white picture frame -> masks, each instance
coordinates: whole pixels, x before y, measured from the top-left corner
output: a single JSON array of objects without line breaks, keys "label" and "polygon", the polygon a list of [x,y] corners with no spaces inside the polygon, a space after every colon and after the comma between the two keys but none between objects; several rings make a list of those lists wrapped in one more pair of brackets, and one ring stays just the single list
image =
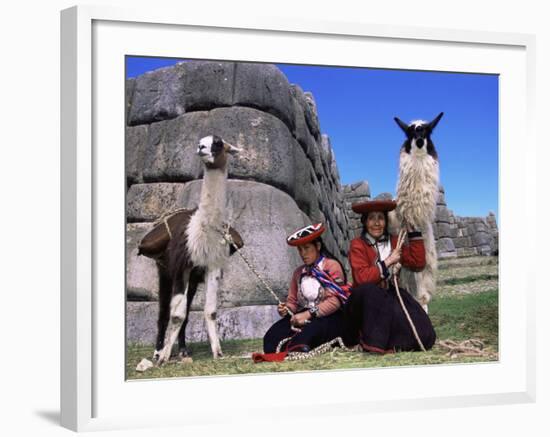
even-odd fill
[{"label": "white picture frame", "polygon": [[[526,261],[511,259],[512,254],[523,242],[511,231],[518,223],[517,207],[535,220],[535,208],[520,208],[528,204],[535,205],[535,150],[533,134],[534,109],[534,35],[386,26],[267,17],[239,19],[148,10],[142,11],[80,5],[61,12],[62,92],[61,230],[62,234],[61,425],[77,431],[165,425],[200,425],[236,422],[245,412],[257,421],[268,421],[282,414],[291,417],[299,406],[301,416],[352,414],[392,410],[530,402],[535,399],[535,311],[534,307],[535,273]],[[221,59],[259,60],[271,62],[320,63],[321,56],[331,56],[331,64],[348,65],[353,55],[357,66],[368,66],[358,58],[367,46],[375,67],[496,73],[501,75],[500,114],[500,312],[500,360],[496,363],[267,375],[197,378],[156,381],[124,381],[124,332],[118,328],[124,325],[123,289],[119,288],[124,275],[120,257],[123,249],[124,197],[124,125],[123,121],[124,54]],[[151,406],[140,409],[139,398],[180,399],[168,409]],[[289,401],[284,390],[298,381],[311,396]],[[420,63],[410,52],[413,48],[434,52]],[[176,47],[173,40],[184,36],[192,47]],[[527,152],[520,156],[511,145],[520,140]],[[250,397],[258,389],[274,394],[269,397]],[[312,58],[304,59],[299,44],[306,44]],[[107,142],[112,153],[106,161],[104,149]],[[195,395],[181,400],[181,392]],[[520,277],[513,273],[519,269],[527,274]],[[369,387],[364,390],[350,389],[359,386]],[[514,181],[508,176],[514,167]],[[514,313],[514,327],[509,323]]]}]

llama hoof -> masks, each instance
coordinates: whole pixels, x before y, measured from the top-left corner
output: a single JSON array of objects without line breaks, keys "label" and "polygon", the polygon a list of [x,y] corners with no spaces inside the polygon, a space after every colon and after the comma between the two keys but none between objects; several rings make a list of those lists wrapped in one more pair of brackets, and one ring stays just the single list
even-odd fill
[{"label": "llama hoof", "polygon": [[168,354],[163,350],[158,355],[158,357],[155,362],[155,365],[158,367],[162,366],[165,362],[169,361],[170,355]]},{"label": "llama hoof", "polygon": [[180,350],[178,354],[178,358],[181,359],[187,357],[191,357],[192,353],[191,352],[187,347],[182,347],[184,348],[180,348]]}]

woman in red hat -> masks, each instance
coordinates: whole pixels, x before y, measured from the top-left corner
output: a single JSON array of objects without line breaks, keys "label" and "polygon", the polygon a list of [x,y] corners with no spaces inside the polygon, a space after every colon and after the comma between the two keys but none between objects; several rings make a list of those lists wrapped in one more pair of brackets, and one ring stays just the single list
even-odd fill
[{"label": "woman in red hat", "polygon": [[277,347],[282,340],[291,337],[281,350],[288,352],[296,351],[307,352],[322,344],[342,335],[343,324],[342,301],[347,298],[347,293],[340,288],[346,283],[345,274],[341,265],[326,249],[321,239],[321,235],[326,230],[322,223],[318,223],[298,230],[287,238],[287,244],[296,247],[304,264],[297,268],[292,275],[286,302],[278,305],[278,312],[282,319],[276,322],[266,333],[263,340],[264,353],[270,354],[276,351]]},{"label": "woman in red hat", "polygon": [[[363,229],[360,236],[351,241],[348,255],[353,277],[353,289],[345,309],[345,329],[344,342],[349,345],[360,344],[365,351],[384,353],[400,350],[417,350],[421,349],[403,310],[400,304],[393,284],[392,267],[398,263],[414,271],[421,271],[425,265],[425,250],[422,236],[420,232],[408,229],[408,244],[403,245],[401,249],[397,249],[397,237],[388,233],[388,212],[396,208],[396,203],[392,200],[374,200],[351,205],[353,210],[361,215]],[[428,316],[419,303],[405,290],[400,287],[400,293],[425,349],[431,348],[435,341],[435,332]]]}]

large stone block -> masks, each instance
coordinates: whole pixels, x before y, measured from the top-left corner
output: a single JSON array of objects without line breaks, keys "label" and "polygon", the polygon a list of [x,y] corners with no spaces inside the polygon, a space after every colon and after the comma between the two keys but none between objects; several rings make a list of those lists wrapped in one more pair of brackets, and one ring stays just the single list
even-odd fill
[{"label": "large stone block", "polygon": [[276,66],[271,64],[249,63],[236,63],[233,99],[233,105],[238,106],[246,106],[259,109],[275,116],[284,122],[292,133],[294,129],[294,107],[290,90],[290,86],[286,77]]},{"label": "large stone block", "polygon": [[484,246],[489,246],[491,241],[490,235],[486,232],[478,232],[471,237],[473,246],[479,246],[477,247]]},{"label": "large stone block", "polygon": [[152,228],[152,223],[133,223],[127,224],[126,231],[126,290],[128,300],[149,301],[158,299],[158,276],[156,264],[152,259],[137,255],[138,244],[146,233]]},{"label": "large stone block", "polygon": [[434,229],[436,237],[436,238],[440,238],[447,237],[451,238],[452,236],[451,226],[447,223],[436,223],[435,229]]},{"label": "large stone block", "polygon": [[151,124],[149,130],[149,136],[143,160],[143,178],[145,182],[183,182],[199,178],[202,165],[196,155],[198,142],[202,137],[212,134],[210,127],[207,123],[209,112],[193,112],[174,119]]},{"label": "large stone block", "polygon": [[142,126],[126,127],[125,134],[125,152],[126,178],[128,186],[134,183],[144,182],[143,181],[144,155],[147,148],[149,132],[149,125],[140,125]]},{"label": "large stone block", "polygon": [[131,186],[127,194],[127,207],[126,214],[128,222],[141,222],[154,221],[163,215],[178,208],[178,202],[184,187],[184,183],[152,183],[148,184],[135,184]]},{"label": "large stone block", "polygon": [[310,93],[305,93],[299,85],[292,84],[290,90],[292,95],[296,100],[303,115],[308,129],[312,136],[317,140],[321,139],[320,127],[316,109],[316,104],[312,94]]},{"label": "large stone block", "polygon": [[[293,149],[299,147],[285,125],[277,118],[267,113],[250,108],[234,107],[230,108],[220,108],[207,112],[194,112],[185,114],[175,119],[152,124],[149,129],[149,136],[143,161],[143,179],[148,182],[172,182],[193,180],[202,177],[203,167],[196,154],[198,139],[211,134],[216,134],[233,144],[243,149],[243,153],[230,158],[229,167],[229,177],[254,180],[272,185],[292,195],[294,190],[295,170],[295,163],[293,159]],[[139,169],[133,172],[139,175]]]},{"label": "large stone block", "polygon": [[471,247],[472,245],[471,238],[469,237],[458,237],[453,240],[454,242],[455,247],[458,248]]},{"label": "large stone block", "polygon": [[200,61],[190,61],[183,64],[184,71],[183,80],[183,93],[186,112],[208,110],[219,107],[230,106],[233,104],[233,88],[235,77],[235,69],[236,63],[232,62]]},{"label": "large stone block", "polygon": [[436,241],[436,249],[438,253],[453,252],[455,252],[455,246],[453,240],[450,238],[441,238]]},{"label": "large stone block", "polygon": [[130,78],[126,80],[125,87],[125,97],[126,109],[125,116],[126,118],[125,123],[128,124],[128,120],[131,106],[134,92],[135,90],[135,82],[136,82],[135,78]]},{"label": "large stone block", "polygon": [[143,74],[135,79],[135,84],[132,96],[131,104],[128,115],[128,125],[146,124],[158,121],[174,118],[184,113],[185,109],[183,91],[184,64],[177,64],[176,66],[163,68]]},{"label": "large stone block", "polygon": [[437,205],[436,210],[436,219],[435,217],[436,222],[450,223],[450,215],[449,211],[446,206]]},{"label": "large stone block", "polygon": [[320,209],[319,204],[319,200],[321,197],[321,188],[315,174],[312,163],[308,160],[303,150],[296,146],[294,149],[293,159],[295,164],[294,185],[295,190],[294,195],[294,199],[301,210],[314,220],[319,214]]},{"label": "large stone block", "polygon": [[[261,338],[273,323],[280,319],[276,309],[276,305],[259,305],[257,306],[245,306],[237,308],[230,308],[220,309],[217,313],[217,318],[216,322],[223,349],[224,340]],[[127,341],[132,343],[149,344],[153,345],[156,339],[157,329],[158,306],[157,302],[128,302],[126,316]],[[186,341],[191,343],[208,341],[204,319],[202,311],[190,311],[189,320],[186,331]]]},{"label": "large stone block", "polygon": [[296,167],[297,163],[293,159],[294,149],[299,147],[286,126],[280,119],[265,112],[250,108],[234,107],[216,109],[209,112],[207,123],[209,132],[215,133],[236,146],[243,149],[243,153],[237,155],[231,158],[229,165],[229,178],[253,180],[271,185],[293,195]]}]

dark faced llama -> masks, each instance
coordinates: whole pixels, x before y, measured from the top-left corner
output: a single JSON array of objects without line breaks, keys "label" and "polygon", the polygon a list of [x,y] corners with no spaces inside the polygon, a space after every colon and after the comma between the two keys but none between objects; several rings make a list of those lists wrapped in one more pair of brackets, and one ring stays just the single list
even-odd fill
[{"label": "dark faced llama", "polygon": [[418,120],[412,122],[408,125],[395,116],[395,120],[407,137],[400,151],[399,170],[399,176],[396,195],[397,207],[394,213],[390,213],[390,228],[395,232],[407,225],[422,232],[426,251],[426,268],[420,272],[412,272],[403,267],[401,271],[401,278],[403,285],[416,295],[417,299],[426,311],[436,287],[437,255],[433,230],[439,186],[439,164],[437,152],[431,138],[432,133],[443,115],[441,112],[433,121],[429,122]]},{"label": "dark faced llama", "polygon": [[[159,225],[143,238],[140,244],[139,253],[156,259],[159,275],[159,307],[158,330],[154,358],[158,366],[169,360],[173,346],[178,338],[180,356],[187,356],[188,352],[185,343],[185,328],[187,324],[190,307],[199,283],[205,280],[206,288],[204,311],[207,332],[214,358],[222,357],[222,352],[216,326],[217,295],[222,269],[231,250],[223,238],[226,203],[228,154],[237,154],[240,150],[216,136],[212,135],[201,139],[198,146],[197,153],[204,166],[204,173],[199,205],[197,209],[180,211],[165,221],[165,226]],[[237,233],[230,229],[231,235],[238,246],[242,248],[242,241]]]}]

